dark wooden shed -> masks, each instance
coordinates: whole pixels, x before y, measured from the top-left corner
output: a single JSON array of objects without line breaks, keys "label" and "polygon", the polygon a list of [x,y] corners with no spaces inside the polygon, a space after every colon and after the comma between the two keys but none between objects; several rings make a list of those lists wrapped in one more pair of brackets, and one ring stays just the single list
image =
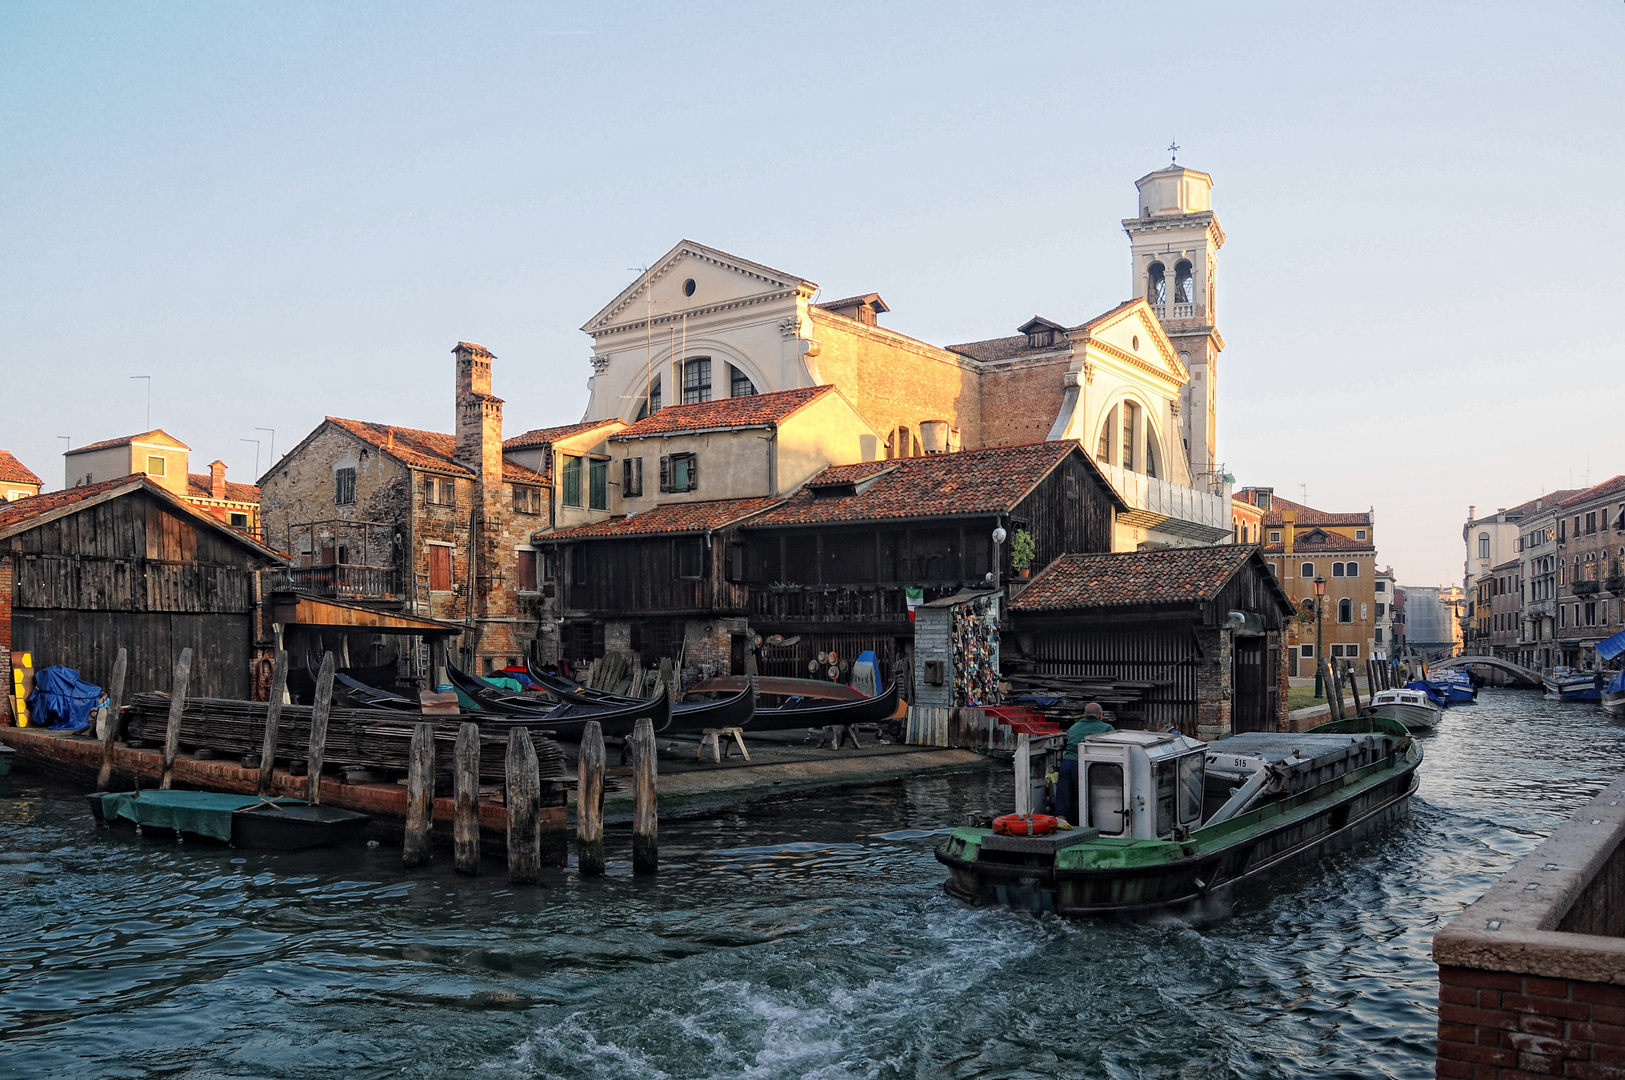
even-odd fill
[{"label": "dark wooden shed", "polygon": [[283,563],[277,553],[185,503],[140,475],[42,495],[0,506],[0,656],[9,672],[11,654],[30,652],[35,669],[57,664],[77,669],[85,680],[105,687],[119,647],[129,651],[126,693],[170,690],[175,661],[185,647],[193,649],[190,695],[245,699],[251,696],[251,666],[257,633],[255,571]]}]

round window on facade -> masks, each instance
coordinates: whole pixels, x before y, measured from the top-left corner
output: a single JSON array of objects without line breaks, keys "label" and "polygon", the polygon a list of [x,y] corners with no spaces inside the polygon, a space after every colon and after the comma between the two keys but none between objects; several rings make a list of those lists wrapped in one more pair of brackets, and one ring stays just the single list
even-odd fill
[{"label": "round window on facade", "polygon": [[690,278],[685,280],[683,287],[684,296],[692,297],[696,290],[696,283],[694,279]]},{"label": "round window on facade", "polygon": [[1136,351],[1138,351],[1139,345],[1139,340],[1137,335],[1132,337],[1132,348]]}]

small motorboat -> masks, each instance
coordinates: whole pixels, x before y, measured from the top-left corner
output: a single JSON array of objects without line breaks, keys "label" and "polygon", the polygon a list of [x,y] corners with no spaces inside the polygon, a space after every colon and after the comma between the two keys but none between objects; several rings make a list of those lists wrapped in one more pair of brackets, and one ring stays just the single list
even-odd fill
[{"label": "small motorboat", "polygon": [[372,817],[345,809],[286,798],[273,799],[216,792],[151,790],[125,793],[102,793],[86,796],[93,815],[99,823],[160,830],[237,846],[293,850],[342,844],[362,837]]},{"label": "small motorboat", "polygon": [[1602,702],[1602,673],[1597,671],[1576,671],[1564,666],[1556,666],[1542,680],[1547,700],[1566,702]]},{"label": "small motorboat", "polygon": [[1206,743],[1175,733],[1123,730],[1088,736],[1078,745],[1079,799],[1072,813],[1082,824],[1065,830],[1053,816],[1021,811],[1039,806],[1045,787],[1036,777],[1058,760],[1066,739],[1058,733],[1023,745],[1016,754],[1017,813],[992,820],[991,827],[957,827],[935,857],[949,869],[946,892],[965,901],[1076,916],[1139,916],[1191,909],[1247,880],[1278,873],[1288,862],[1351,843],[1404,813],[1416,788],[1422,749],[1400,724],[1383,718],[1367,716],[1325,724],[1303,733],[1253,732]]},{"label": "small motorboat", "polygon": [[[1614,673],[1613,677],[1604,688],[1602,694],[1602,707],[1606,714],[1617,717],[1625,715],[1625,669]],[[0,767],[0,774],[3,774],[3,767]]]},{"label": "small motorboat", "polygon": [[1412,732],[1430,731],[1436,728],[1443,710],[1425,690],[1406,688],[1380,691],[1373,696],[1370,705],[1372,715],[1396,721]]}]

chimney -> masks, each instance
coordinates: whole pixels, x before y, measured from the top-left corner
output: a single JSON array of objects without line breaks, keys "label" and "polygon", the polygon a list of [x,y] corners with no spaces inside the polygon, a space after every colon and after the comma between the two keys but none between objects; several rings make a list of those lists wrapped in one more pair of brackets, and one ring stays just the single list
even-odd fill
[{"label": "chimney", "polygon": [[226,466],[222,461],[216,460],[209,465],[210,484],[210,497],[215,500],[225,500],[227,491],[225,478]]},{"label": "chimney", "polygon": [[1284,510],[1282,513],[1283,525],[1284,554],[1293,555],[1295,534],[1295,510]]},{"label": "chimney", "polygon": [[502,400],[491,395],[491,365],[495,356],[483,346],[469,342],[459,342],[453,351],[456,358],[456,459],[476,473],[489,509],[493,509],[501,487],[502,465]]}]

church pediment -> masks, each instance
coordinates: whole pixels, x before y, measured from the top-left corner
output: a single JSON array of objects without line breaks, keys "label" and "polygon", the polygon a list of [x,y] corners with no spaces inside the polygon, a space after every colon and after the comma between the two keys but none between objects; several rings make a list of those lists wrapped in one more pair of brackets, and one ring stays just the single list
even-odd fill
[{"label": "church pediment", "polygon": [[815,283],[687,239],[654,263],[581,329],[594,335],[623,326],[642,325],[651,315],[656,322],[688,313],[692,314],[757,300],[801,293],[810,297],[819,288]]},{"label": "church pediment", "polygon": [[1078,328],[1086,334],[1088,345],[1123,363],[1182,385],[1190,379],[1190,373],[1179,357],[1156,315],[1144,298],[1127,302]]}]

